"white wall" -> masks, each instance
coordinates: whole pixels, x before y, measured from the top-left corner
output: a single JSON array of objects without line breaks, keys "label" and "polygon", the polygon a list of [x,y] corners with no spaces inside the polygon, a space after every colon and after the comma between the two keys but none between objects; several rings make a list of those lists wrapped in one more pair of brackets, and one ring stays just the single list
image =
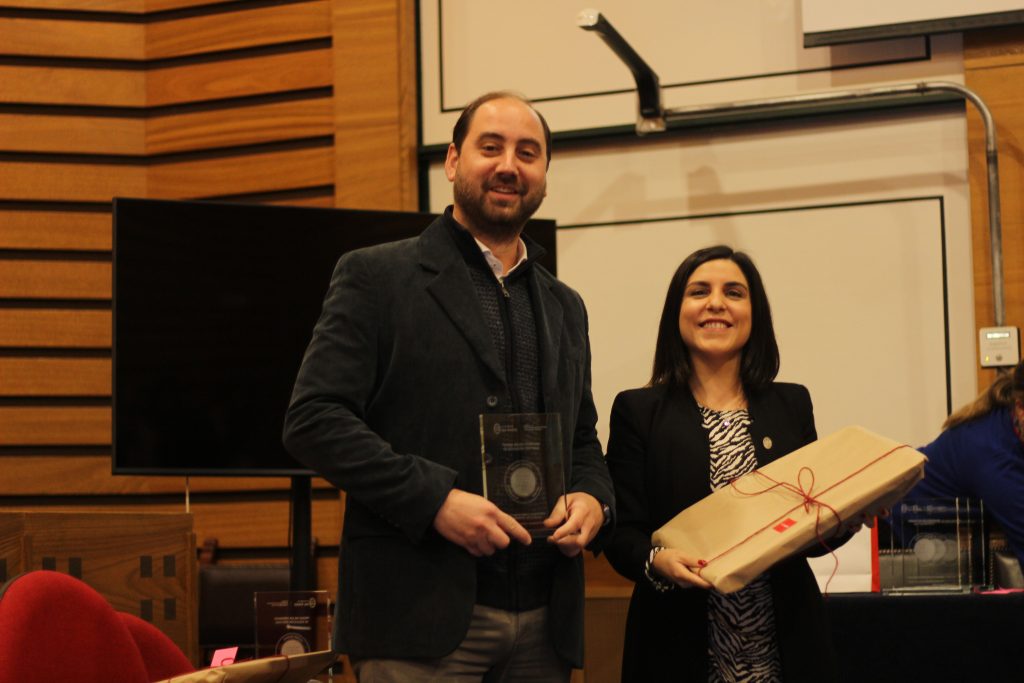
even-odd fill
[{"label": "white wall", "polygon": [[[798,0],[723,0],[704,2],[605,0],[596,6],[659,75],[666,108],[909,81],[944,79],[962,80],[958,37],[948,46],[943,39],[910,38],[831,47],[803,48]],[[516,89],[539,103],[553,130],[575,130],[635,123],[637,108],[633,79],[621,62],[596,35],[576,27],[575,16],[586,5],[576,0],[520,0],[513,4],[498,0],[438,0],[420,3],[422,144],[446,143],[460,109],[479,94],[496,89]]]}]

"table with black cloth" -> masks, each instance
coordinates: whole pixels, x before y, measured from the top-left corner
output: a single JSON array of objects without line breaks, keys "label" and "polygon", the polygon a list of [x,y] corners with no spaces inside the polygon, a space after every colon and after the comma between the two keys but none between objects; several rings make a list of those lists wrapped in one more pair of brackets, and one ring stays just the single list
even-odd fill
[{"label": "table with black cloth", "polygon": [[826,603],[844,683],[883,682],[1024,681],[1024,593],[991,595],[971,594],[884,595],[869,593],[828,595]]}]

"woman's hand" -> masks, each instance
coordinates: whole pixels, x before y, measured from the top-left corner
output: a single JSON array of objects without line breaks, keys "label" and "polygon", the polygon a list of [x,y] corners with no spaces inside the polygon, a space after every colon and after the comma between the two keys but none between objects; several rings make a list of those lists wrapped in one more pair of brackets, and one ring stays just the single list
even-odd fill
[{"label": "woman's hand", "polygon": [[702,561],[675,549],[667,548],[658,551],[651,565],[652,570],[665,579],[685,588],[691,586],[707,589],[712,588],[711,584],[695,573],[694,569],[700,567]]}]

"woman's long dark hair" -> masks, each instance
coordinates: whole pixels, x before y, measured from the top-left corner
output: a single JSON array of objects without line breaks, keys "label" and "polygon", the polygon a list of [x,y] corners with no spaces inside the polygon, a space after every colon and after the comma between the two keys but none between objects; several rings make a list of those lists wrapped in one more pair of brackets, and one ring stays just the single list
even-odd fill
[{"label": "woman's long dark hair", "polygon": [[949,429],[963,423],[973,420],[999,408],[1012,406],[1016,400],[1024,400],[1024,360],[1021,360],[1012,372],[1001,373],[989,387],[972,402],[962,407],[950,415],[943,424],[943,430]]},{"label": "woman's long dark hair", "polygon": [[673,276],[667,292],[659,327],[650,385],[688,386],[692,368],[689,351],[682,339],[679,327],[680,311],[687,283],[695,270],[708,261],[726,259],[735,262],[746,278],[751,302],[752,316],[750,337],[742,352],[740,375],[744,388],[754,391],[772,382],[778,374],[780,363],[778,348],[774,332],[770,307],[760,275],[749,256],[723,244],[698,250],[688,256],[680,265]]}]

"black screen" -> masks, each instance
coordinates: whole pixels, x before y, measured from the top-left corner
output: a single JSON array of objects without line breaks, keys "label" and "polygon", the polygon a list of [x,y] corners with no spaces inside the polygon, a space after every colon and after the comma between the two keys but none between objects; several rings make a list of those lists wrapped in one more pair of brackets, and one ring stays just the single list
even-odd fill
[{"label": "black screen", "polygon": [[[293,384],[338,257],[349,250],[418,235],[435,217],[430,214],[117,198],[114,202],[113,368],[113,471],[122,474],[259,475],[302,475],[311,473],[286,453],[281,443],[283,420]],[[526,231],[548,251],[540,263],[555,272],[555,222],[531,221]]]}]

